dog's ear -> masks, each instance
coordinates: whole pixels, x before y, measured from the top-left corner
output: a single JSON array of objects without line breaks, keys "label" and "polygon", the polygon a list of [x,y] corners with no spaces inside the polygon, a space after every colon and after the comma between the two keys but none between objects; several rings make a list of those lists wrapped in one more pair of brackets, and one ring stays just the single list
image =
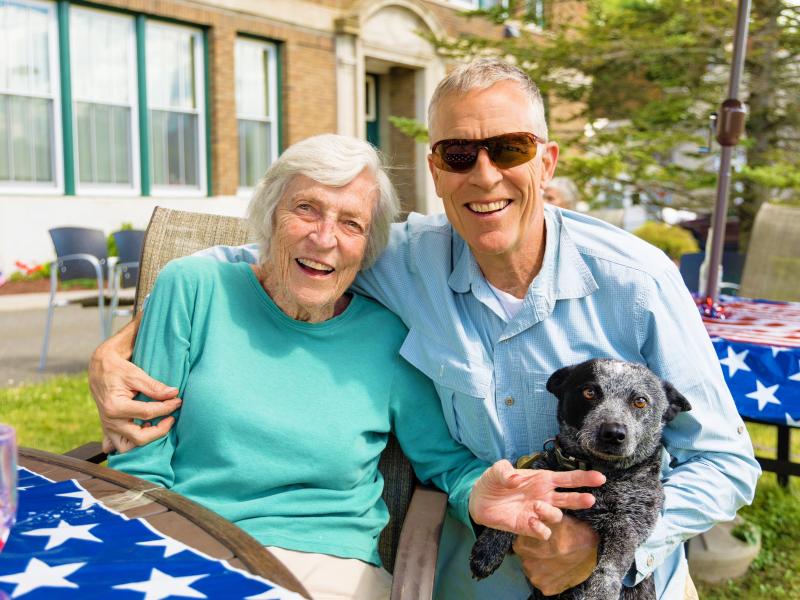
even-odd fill
[{"label": "dog's ear", "polygon": [[572,370],[572,367],[564,367],[552,373],[546,384],[546,389],[555,396],[559,398],[562,390],[562,387]]},{"label": "dog's ear", "polygon": [[666,423],[671,421],[681,412],[691,410],[691,406],[687,399],[668,382],[664,381],[662,383],[666,396],[668,402],[668,406],[664,413],[662,420]]}]

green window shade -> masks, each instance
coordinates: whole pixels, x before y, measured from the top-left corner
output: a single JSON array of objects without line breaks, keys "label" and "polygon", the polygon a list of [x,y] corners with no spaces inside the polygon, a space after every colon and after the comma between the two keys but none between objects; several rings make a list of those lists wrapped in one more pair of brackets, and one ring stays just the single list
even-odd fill
[{"label": "green window shade", "polygon": [[201,79],[202,68],[201,39],[198,31],[159,23],[148,23],[146,33],[148,109],[150,134],[151,181],[153,186],[202,189],[203,151],[201,140],[203,135],[201,113],[203,103]]},{"label": "green window shade", "polygon": [[235,60],[236,78],[236,100],[239,141],[239,188],[254,188],[277,155],[277,127],[274,121],[277,110],[277,67],[276,48],[274,44],[242,38],[238,38],[236,44]]},{"label": "green window shade", "polygon": [[187,186],[196,187],[200,185],[199,172],[198,115],[174,112],[174,111],[150,110],[151,146],[152,184],[158,186]]},{"label": "green window shade", "polygon": [[108,186],[131,190],[135,184],[134,172],[138,141],[134,136],[134,101],[136,96],[134,21],[131,17],[75,7],[70,13],[71,66],[78,180],[82,186]]},{"label": "green window shade", "polygon": [[239,170],[239,176],[240,186],[248,188],[255,187],[260,179],[264,174],[266,168],[274,159],[271,153],[270,143],[272,124],[265,122],[244,120],[240,119],[238,123],[240,165]]},{"label": "green window shade", "polygon": [[53,7],[10,0],[0,0],[0,182],[27,184],[55,184],[55,115],[55,96],[51,76],[52,72],[51,57],[55,50],[54,27],[55,17]]}]

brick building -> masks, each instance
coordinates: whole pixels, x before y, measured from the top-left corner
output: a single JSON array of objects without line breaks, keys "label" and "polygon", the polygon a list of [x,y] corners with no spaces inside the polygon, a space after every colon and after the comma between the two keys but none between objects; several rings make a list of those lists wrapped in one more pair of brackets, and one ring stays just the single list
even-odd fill
[{"label": "brick building", "polygon": [[[479,19],[465,20],[457,11],[499,0],[99,0],[93,3],[64,0],[0,0],[0,270],[8,273],[16,259],[45,261],[53,256],[47,232],[53,226],[78,225],[113,231],[126,221],[143,228],[154,205],[240,215],[258,178],[283,147],[317,133],[336,132],[368,138],[389,156],[405,210],[432,212],[440,210],[425,167],[426,148],[401,135],[387,121],[390,114],[424,120],[427,101],[448,66],[421,34],[456,36],[469,32],[501,37],[503,30]],[[531,11],[543,13],[542,3],[533,1]]]}]

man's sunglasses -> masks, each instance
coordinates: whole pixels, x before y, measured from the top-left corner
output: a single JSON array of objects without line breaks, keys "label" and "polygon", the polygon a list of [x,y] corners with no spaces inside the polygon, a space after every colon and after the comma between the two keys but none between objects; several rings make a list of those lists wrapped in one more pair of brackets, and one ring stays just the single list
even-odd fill
[{"label": "man's sunglasses", "polygon": [[431,148],[433,164],[439,169],[450,172],[462,173],[471,170],[476,163],[480,149],[485,149],[491,162],[499,168],[505,169],[515,167],[531,160],[535,157],[537,150],[537,144],[547,143],[544,139],[532,133],[526,132],[517,132],[504,134],[483,139],[448,139],[437,141]]}]

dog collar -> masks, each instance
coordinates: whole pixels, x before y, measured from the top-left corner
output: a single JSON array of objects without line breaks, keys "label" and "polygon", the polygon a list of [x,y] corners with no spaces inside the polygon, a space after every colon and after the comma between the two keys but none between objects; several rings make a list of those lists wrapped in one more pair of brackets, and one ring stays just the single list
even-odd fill
[{"label": "dog collar", "polygon": [[550,438],[543,443],[543,451],[530,455],[524,455],[518,458],[516,462],[516,469],[532,468],[535,462],[547,458],[550,462],[555,461],[563,470],[591,470],[591,464],[587,461],[570,456],[564,453],[559,444],[557,438]]},{"label": "dog collar", "polygon": [[[571,456],[565,453],[558,442],[558,438],[552,438],[545,441],[544,446],[544,450],[557,462],[559,466],[565,470],[591,470],[591,465],[588,461]],[[552,447],[548,448],[549,443],[552,443]]]}]

